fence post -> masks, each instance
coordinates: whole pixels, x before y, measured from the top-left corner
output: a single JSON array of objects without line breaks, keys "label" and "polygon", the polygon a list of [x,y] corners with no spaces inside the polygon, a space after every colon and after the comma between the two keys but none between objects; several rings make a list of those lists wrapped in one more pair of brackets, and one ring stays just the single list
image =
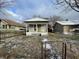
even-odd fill
[{"label": "fence post", "polygon": [[66,43],[64,41],[63,43],[62,46],[63,44],[62,49],[62,59],[66,59],[67,51],[66,52],[67,48]]},{"label": "fence post", "polygon": [[64,59],[63,54],[64,56],[64,43],[62,43],[62,59]]},{"label": "fence post", "polygon": [[43,59],[43,42],[41,42],[41,59]]},{"label": "fence post", "polygon": [[44,59],[46,59],[46,54],[47,56],[46,49],[46,42],[44,42],[45,46],[44,51]]},{"label": "fence post", "polygon": [[65,57],[64,59],[66,59],[67,51],[66,52],[67,48],[66,43],[65,44],[65,49],[64,47],[65,51],[65,55],[64,53]]}]

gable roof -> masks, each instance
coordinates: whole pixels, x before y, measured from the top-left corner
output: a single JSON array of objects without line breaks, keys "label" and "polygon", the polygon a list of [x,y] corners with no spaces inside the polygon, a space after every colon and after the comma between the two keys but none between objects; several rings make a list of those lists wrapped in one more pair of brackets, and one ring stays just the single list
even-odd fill
[{"label": "gable roof", "polygon": [[79,23],[79,21],[55,21],[58,23],[62,25],[78,25]]},{"label": "gable roof", "polygon": [[45,21],[49,22],[48,21],[47,19],[39,18],[31,18],[33,19],[29,19],[24,22],[33,22],[42,21],[45,22],[43,21],[47,22]]},{"label": "gable roof", "polygon": [[20,26],[24,27],[24,25],[17,22],[13,20],[5,19],[0,19],[0,21],[4,21],[9,25]]}]

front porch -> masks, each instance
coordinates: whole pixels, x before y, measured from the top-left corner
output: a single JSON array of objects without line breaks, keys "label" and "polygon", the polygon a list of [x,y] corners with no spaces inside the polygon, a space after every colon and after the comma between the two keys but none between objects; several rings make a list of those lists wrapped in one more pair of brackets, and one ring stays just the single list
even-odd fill
[{"label": "front porch", "polygon": [[26,33],[27,37],[29,35],[47,35],[48,33],[48,24],[27,24]]}]

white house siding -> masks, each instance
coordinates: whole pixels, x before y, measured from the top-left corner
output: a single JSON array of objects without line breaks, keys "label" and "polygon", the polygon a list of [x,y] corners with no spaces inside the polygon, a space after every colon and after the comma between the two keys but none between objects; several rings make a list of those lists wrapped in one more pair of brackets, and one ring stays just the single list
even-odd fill
[{"label": "white house siding", "polygon": [[69,34],[70,33],[70,29],[69,26],[63,26],[63,33],[65,34]]}]

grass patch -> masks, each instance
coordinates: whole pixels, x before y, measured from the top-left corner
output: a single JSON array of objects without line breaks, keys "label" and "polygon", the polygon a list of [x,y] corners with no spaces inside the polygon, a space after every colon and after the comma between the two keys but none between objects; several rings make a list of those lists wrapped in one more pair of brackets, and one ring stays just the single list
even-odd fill
[{"label": "grass patch", "polygon": [[71,38],[71,40],[79,40],[79,35],[73,35],[69,38]]},{"label": "grass patch", "polygon": [[67,35],[56,33],[49,33],[49,39],[52,40],[59,40],[59,39],[63,40],[67,39],[68,40],[79,40],[79,34],[73,35]]}]

